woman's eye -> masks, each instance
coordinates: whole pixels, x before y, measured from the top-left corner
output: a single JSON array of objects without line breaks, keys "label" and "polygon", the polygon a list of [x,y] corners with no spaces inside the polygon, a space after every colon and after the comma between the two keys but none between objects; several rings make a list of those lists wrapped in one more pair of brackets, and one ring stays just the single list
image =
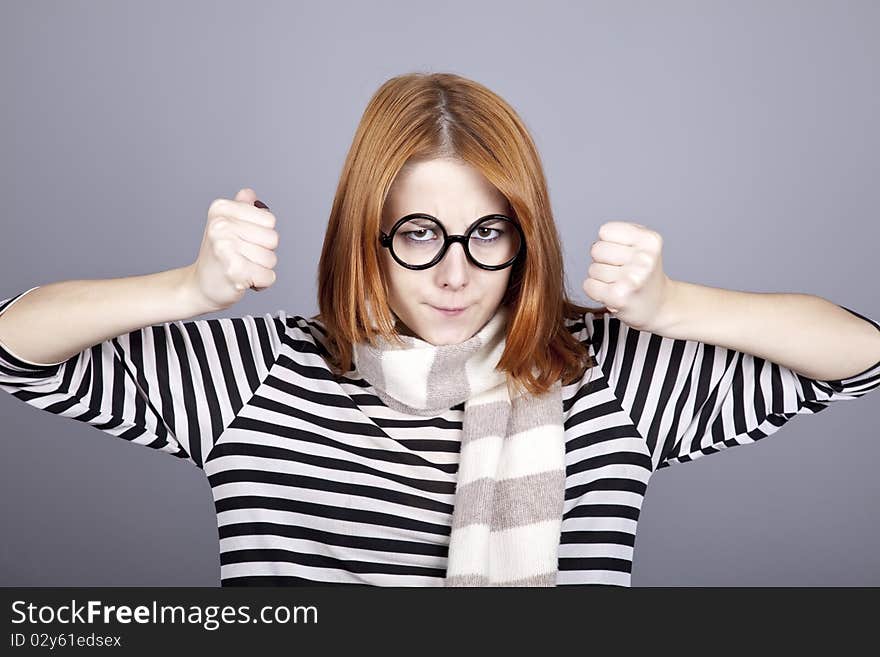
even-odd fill
[{"label": "woman's eye", "polygon": [[482,231],[490,231],[501,232],[497,229],[485,227],[481,227],[477,229],[478,236],[479,234],[481,238],[487,238],[488,236]]},{"label": "woman's eye", "polygon": [[[414,239],[414,241],[427,241],[423,238],[426,232],[433,232],[428,229],[421,229],[416,231],[405,231],[404,235],[409,238]],[[415,238],[411,238],[411,236],[416,235],[418,236]]]}]

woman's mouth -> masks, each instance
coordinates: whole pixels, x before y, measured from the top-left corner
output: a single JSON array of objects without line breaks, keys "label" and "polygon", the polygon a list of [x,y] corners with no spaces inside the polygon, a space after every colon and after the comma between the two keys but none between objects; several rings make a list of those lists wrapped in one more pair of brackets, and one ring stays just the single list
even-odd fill
[{"label": "woman's mouth", "polygon": [[461,315],[468,307],[451,308],[447,308],[439,307],[431,305],[431,307],[443,315],[452,317]]}]

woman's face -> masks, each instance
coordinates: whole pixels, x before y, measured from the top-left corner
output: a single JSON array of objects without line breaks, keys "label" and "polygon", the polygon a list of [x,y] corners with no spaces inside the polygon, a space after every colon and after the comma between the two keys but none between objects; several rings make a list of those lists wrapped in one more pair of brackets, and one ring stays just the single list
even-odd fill
[{"label": "woman's face", "polygon": [[[392,259],[389,249],[381,249],[381,265],[389,287],[391,309],[403,325],[398,327],[401,333],[418,337],[434,345],[456,344],[467,340],[483,327],[495,313],[506,291],[512,267],[494,271],[481,269],[469,261],[460,243],[452,243],[440,262],[426,270],[409,270]],[[505,197],[475,168],[461,161],[450,159],[434,159],[413,164],[398,175],[391,188],[383,210],[382,229],[387,235],[398,219],[410,213],[421,212],[434,216],[443,224],[448,234],[462,235],[476,219],[494,212],[511,216],[511,209]],[[464,311],[454,316],[447,315],[434,307],[451,308],[467,307]]]}]

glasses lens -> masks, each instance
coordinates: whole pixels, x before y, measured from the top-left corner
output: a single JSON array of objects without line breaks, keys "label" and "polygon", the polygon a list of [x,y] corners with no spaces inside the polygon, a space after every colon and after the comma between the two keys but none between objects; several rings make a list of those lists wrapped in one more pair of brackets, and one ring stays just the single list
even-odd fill
[{"label": "glasses lens", "polygon": [[489,218],[476,226],[470,236],[469,243],[469,250],[474,259],[484,265],[491,266],[496,266],[506,263],[516,255],[520,247],[520,235],[515,225],[509,220],[498,218]]},{"label": "glasses lens", "polygon": [[443,233],[441,227],[431,219],[418,217],[401,224],[396,231],[392,243],[392,247],[396,256],[408,265],[418,266],[426,264],[432,260],[442,248],[443,242]]},{"label": "glasses lens", "polygon": [[[485,266],[498,266],[511,260],[518,251],[521,243],[519,232],[511,221],[503,218],[488,218],[477,225],[471,233],[469,241],[469,250],[474,259]],[[416,266],[425,265],[432,261],[443,247],[443,230],[436,221],[426,218],[415,218],[399,226],[392,241],[392,247],[396,256],[408,265]]]}]

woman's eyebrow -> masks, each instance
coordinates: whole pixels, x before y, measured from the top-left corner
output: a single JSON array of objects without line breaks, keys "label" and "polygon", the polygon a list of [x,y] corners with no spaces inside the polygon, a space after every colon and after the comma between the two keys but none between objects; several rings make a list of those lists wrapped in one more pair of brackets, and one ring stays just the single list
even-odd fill
[{"label": "woman's eyebrow", "polygon": [[[426,212],[417,211],[400,215],[392,224],[392,225],[405,217],[409,217],[413,215],[420,215],[429,217],[439,222],[442,226],[448,230],[447,224],[434,215]],[[478,222],[487,217],[499,215],[513,219],[507,213],[501,212],[490,212],[479,216],[475,219],[465,228],[465,232],[474,226]]]}]

